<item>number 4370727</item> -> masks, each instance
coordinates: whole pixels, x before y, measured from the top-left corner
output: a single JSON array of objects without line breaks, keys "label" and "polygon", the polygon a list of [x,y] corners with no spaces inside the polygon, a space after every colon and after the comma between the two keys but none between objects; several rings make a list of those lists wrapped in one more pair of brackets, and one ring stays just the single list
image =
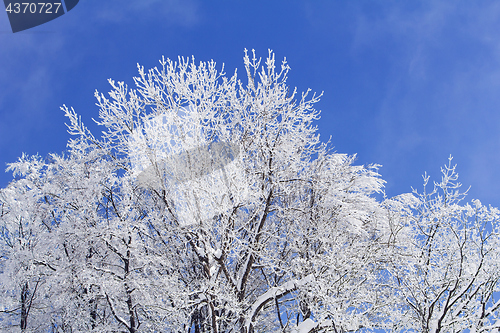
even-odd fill
[{"label": "number 4370727", "polygon": [[12,13],[17,14],[21,13],[25,14],[27,13],[36,14],[34,13],[43,14],[49,14],[58,13],[62,3],[45,3],[39,2],[41,3],[29,2],[31,3],[25,2],[27,3],[9,3],[7,7],[6,6],[6,11],[10,14]]}]

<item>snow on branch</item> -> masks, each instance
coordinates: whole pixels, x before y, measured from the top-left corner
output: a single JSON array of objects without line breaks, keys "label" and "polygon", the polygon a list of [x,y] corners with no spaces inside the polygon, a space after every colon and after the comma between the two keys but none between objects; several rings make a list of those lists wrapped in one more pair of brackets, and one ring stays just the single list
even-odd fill
[{"label": "snow on branch", "polygon": [[250,328],[254,320],[257,316],[262,308],[270,301],[284,296],[311,282],[315,281],[315,278],[313,274],[311,274],[299,280],[292,280],[285,283],[280,286],[271,288],[258,298],[253,304],[248,315],[245,323],[246,331],[250,333]]},{"label": "snow on branch", "polygon": [[309,333],[322,328],[331,327],[333,324],[331,320],[326,320],[318,323],[309,318],[302,322],[296,327],[292,329],[292,333]]}]

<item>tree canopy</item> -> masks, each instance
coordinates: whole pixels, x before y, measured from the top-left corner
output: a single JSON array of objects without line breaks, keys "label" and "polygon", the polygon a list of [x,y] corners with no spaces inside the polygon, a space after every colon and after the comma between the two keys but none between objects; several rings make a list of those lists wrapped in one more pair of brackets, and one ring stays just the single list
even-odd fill
[{"label": "tree canopy", "polygon": [[102,136],[96,138],[73,109],[63,106],[72,138],[64,155],[24,156],[8,166],[15,179],[0,192],[0,327],[5,331],[42,332],[242,332],[436,332],[499,332],[499,210],[482,205],[477,199],[465,204],[452,160],[442,169],[442,180],[429,186],[429,177],[424,176],[424,190],[380,200],[384,183],[377,171],[378,165],[355,166],[355,156],[333,152],[330,142],[321,142],[314,123],[321,113],[313,107],[320,97],[308,91],[300,94],[286,85],[289,68],[285,60],[278,66],[271,51],[262,66],[260,59],[245,52],[246,83],[217,69],[214,61],[195,63],[194,59],[160,60],[160,67],[146,71],[139,66],[134,89],[111,79],[109,96],[96,92]]}]

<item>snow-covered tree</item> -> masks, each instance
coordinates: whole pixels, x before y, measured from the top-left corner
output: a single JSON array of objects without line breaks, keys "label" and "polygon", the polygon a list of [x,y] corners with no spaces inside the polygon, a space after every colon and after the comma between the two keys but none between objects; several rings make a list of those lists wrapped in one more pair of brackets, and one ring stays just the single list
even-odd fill
[{"label": "snow-covered tree", "polygon": [[[122,82],[109,81],[112,87],[109,97],[95,92],[103,134],[99,139],[90,132],[73,109],[63,106],[72,138],[65,155],[50,155],[48,159],[24,157],[9,166],[16,178],[0,193],[1,254],[0,271],[1,300],[0,325],[11,330],[65,332],[294,332],[298,333],[369,331],[373,329],[455,331],[473,327],[478,331],[493,327],[498,314],[495,298],[498,286],[496,262],[497,244],[496,210],[476,206],[459,206],[445,181],[443,187],[448,196],[433,198],[437,193],[399,197],[379,202],[373,196],[384,188],[375,165],[355,166],[355,156],[334,153],[329,143],[322,143],[313,122],[320,117],[314,106],[320,97],[291,90],[286,84],[289,68],[285,61],[277,67],[272,51],[261,67],[261,61],[245,52],[246,83],[217,70],[214,62],[195,64],[194,59],[160,60],[161,67],[146,71],[140,66],[133,90]],[[463,250],[461,264],[454,248]],[[446,251],[445,242],[452,242],[455,246]],[[441,236],[428,238],[429,230]],[[453,173],[446,180],[454,183]]]},{"label": "snow-covered tree", "polygon": [[392,232],[391,239],[393,255],[388,268],[393,279],[394,287],[400,299],[394,309],[392,321],[397,332],[403,329],[411,329],[421,332],[464,332],[467,328],[471,332],[497,332],[500,327],[499,309],[500,274],[499,213],[498,209],[485,207],[477,199],[460,206],[460,202],[466,194],[459,191],[458,175],[450,157],[448,165],[442,168],[442,180],[434,184],[432,191],[428,193],[429,176],[424,175],[424,191],[397,197],[387,201],[387,205],[392,212]]},{"label": "snow-covered tree", "polygon": [[2,313],[6,315],[2,317],[1,327],[4,332],[19,326],[22,330],[26,330],[30,327],[36,330],[41,330],[47,322],[40,322],[49,304],[48,298],[51,294],[49,281],[56,270],[54,263],[58,261],[53,258],[55,244],[51,239],[55,216],[50,206],[49,198],[43,195],[42,188],[46,186],[47,179],[44,175],[45,171],[45,163],[37,156],[30,158],[23,156],[18,163],[13,164],[8,168],[13,171],[15,176],[25,176],[15,181],[15,185],[7,187],[0,192],[1,222],[1,234],[2,238],[0,270],[2,274],[0,281],[2,297]]}]

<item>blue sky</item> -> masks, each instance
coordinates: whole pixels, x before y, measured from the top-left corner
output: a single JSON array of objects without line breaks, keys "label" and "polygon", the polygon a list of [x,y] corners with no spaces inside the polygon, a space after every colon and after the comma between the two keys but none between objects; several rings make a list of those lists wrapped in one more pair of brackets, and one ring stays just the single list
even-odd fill
[{"label": "blue sky", "polygon": [[[386,181],[386,193],[391,196],[410,191],[411,186],[421,188],[422,174],[426,171],[437,180],[440,168],[452,153],[464,187],[471,186],[469,198],[479,198],[483,203],[500,206],[500,7],[500,1],[330,1],[156,0],[82,0],[71,12],[43,25],[15,34],[11,32],[6,13],[0,13],[0,168],[17,159],[22,153],[46,155],[51,152],[62,153],[70,136],[66,131],[65,118],[59,108],[63,104],[74,107],[88,126],[97,134],[100,130],[90,119],[99,117],[93,93],[109,91],[108,77],[131,84],[139,63],[147,68],[157,66],[162,55],[174,59],[178,56],[195,56],[196,61],[214,60],[231,75],[236,67],[243,80],[243,49],[255,49],[263,58],[271,48],[279,59],[286,57],[291,67],[289,83],[300,91],[308,89],[325,93],[316,107],[322,111],[322,118],[316,123],[325,142],[330,136],[338,153],[358,154],[358,164],[376,163],[382,165],[380,172]],[[0,171],[0,186],[5,187],[12,176]]]}]

